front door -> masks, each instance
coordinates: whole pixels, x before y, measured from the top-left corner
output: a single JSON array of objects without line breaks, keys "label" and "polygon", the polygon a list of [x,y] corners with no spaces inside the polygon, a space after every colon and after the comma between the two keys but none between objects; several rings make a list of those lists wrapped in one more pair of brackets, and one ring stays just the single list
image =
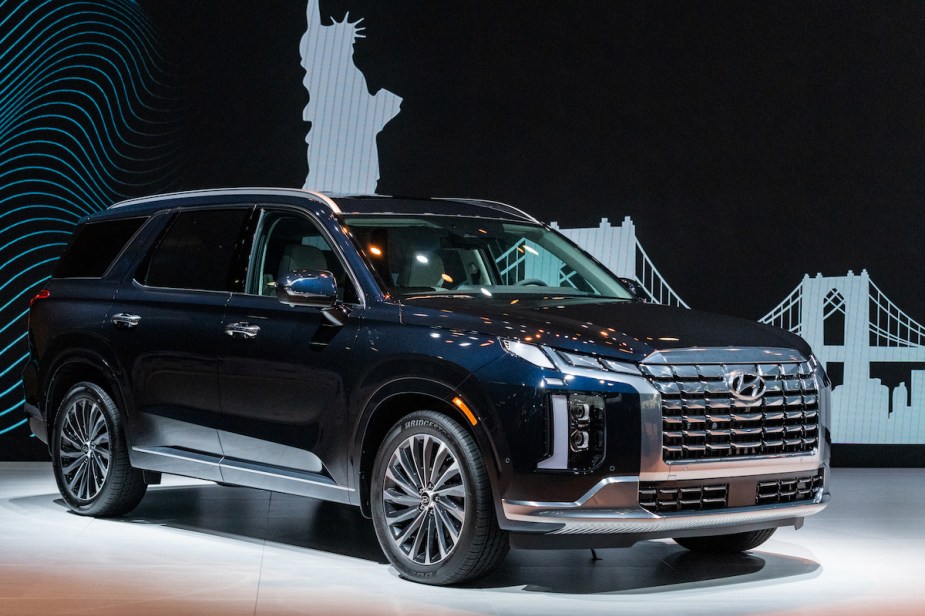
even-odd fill
[{"label": "front door", "polygon": [[233,294],[224,313],[220,350],[221,362],[219,380],[222,414],[219,434],[225,457],[221,467],[225,481],[318,495],[317,487],[345,491],[346,382],[352,344],[357,332],[357,317],[348,317],[346,325],[332,326],[318,308],[294,307],[280,303],[275,296],[275,279],[291,270],[327,270],[334,274],[349,302],[356,295],[340,259],[318,224],[298,210],[264,208],[257,226],[245,292]]}]

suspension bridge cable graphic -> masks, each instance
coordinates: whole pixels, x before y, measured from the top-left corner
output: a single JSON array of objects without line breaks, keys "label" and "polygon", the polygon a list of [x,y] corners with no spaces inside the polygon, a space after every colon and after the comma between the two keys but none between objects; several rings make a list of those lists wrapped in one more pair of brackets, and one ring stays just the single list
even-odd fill
[{"label": "suspension bridge cable graphic", "polygon": [[179,124],[176,113],[182,101],[174,89],[152,25],[138,3],[126,0],[59,2],[0,0],[0,137],[0,448],[4,434],[27,432],[19,377],[27,357],[26,323],[29,299],[42,287],[78,220],[120,199],[169,188],[179,175]]}]

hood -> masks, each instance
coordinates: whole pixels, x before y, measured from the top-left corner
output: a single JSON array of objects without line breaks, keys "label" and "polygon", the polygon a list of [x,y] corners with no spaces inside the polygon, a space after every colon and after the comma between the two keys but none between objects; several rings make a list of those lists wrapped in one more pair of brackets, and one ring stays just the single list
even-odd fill
[{"label": "hood", "polygon": [[[402,318],[405,323],[445,328],[449,319],[453,329],[461,329],[579,352],[599,354],[638,362],[654,352],[668,349],[700,347],[738,348],[745,347],[774,347],[795,349],[808,358],[810,347],[799,337],[783,330],[748,320],[692,310],[625,300],[610,300],[593,297],[555,297],[485,298],[466,295],[428,295],[402,298]],[[454,318],[448,319],[449,313],[454,313]]]}]

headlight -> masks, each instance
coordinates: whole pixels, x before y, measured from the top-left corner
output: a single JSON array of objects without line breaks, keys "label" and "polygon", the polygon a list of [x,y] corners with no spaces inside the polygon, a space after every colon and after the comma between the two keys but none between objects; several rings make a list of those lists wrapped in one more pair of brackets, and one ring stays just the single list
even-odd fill
[{"label": "headlight", "polygon": [[[566,374],[571,374],[589,376],[596,378],[603,376],[610,377],[609,373],[620,373],[640,376],[641,374],[635,364],[627,363],[609,358],[604,358],[593,355],[553,349],[547,346],[539,346],[513,340],[503,339],[502,344],[507,351],[539,367],[556,370]],[[588,371],[605,374],[589,374]]]},{"label": "headlight", "polygon": [[555,367],[549,358],[540,347],[512,340],[502,340],[503,347],[510,353],[524,359],[532,364],[542,368],[555,369]]}]

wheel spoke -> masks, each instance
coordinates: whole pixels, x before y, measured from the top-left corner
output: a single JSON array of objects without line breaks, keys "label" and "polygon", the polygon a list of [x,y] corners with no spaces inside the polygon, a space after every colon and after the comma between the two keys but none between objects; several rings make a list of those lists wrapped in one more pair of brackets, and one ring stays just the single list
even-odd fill
[{"label": "wheel spoke", "polygon": [[[402,444],[398,451],[398,466],[405,476],[407,482],[415,488],[410,493],[417,493],[418,489],[422,487],[417,469],[416,464],[412,458],[411,446],[406,443]],[[390,466],[395,467],[394,461]]]},{"label": "wheel spoke", "polygon": [[420,503],[420,498],[417,494],[411,495],[407,494],[403,494],[393,489],[386,489],[383,494],[385,502],[406,507],[417,507]]},{"label": "wheel spoke", "polygon": [[417,480],[419,486],[424,487],[426,486],[426,481],[424,471],[423,471],[425,462],[423,453],[424,446],[422,441],[429,438],[427,435],[422,437],[413,439],[410,447],[413,464]]},{"label": "wheel spoke", "polygon": [[440,477],[433,485],[435,490],[442,490],[442,488],[452,477],[460,475],[460,471],[458,463],[454,460],[447,468]]},{"label": "wheel spoke", "polygon": [[435,529],[434,519],[433,515],[429,515],[426,522],[426,540],[424,556],[424,564],[432,564],[433,544]]},{"label": "wheel spoke", "polygon": [[441,498],[440,503],[444,511],[454,516],[462,523],[465,518],[465,509],[454,501],[456,500]]},{"label": "wheel spoke", "polygon": [[63,467],[62,471],[65,475],[69,475],[73,471],[82,464],[84,464],[86,460],[85,456],[83,454],[79,454],[79,456],[76,460],[65,467]]},{"label": "wheel spoke", "polygon": [[406,479],[395,472],[395,468],[390,466],[386,472],[386,478],[394,483],[399,488],[409,495],[415,497],[415,503],[419,502],[418,488],[412,485],[406,481]]},{"label": "wheel spoke", "polygon": [[432,467],[428,477],[428,482],[436,488],[439,478],[439,474],[442,467],[449,454],[449,449],[443,442],[439,442],[439,446],[434,458]]},{"label": "wheel spoke", "polygon": [[[396,540],[396,544],[403,546],[413,535],[415,544],[419,543],[420,535],[419,531],[427,516],[427,511],[418,511],[416,517],[412,523],[408,525]],[[410,554],[408,551],[405,552]]]},{"label": "wheel spoke", "polygon": [[465,498],[465,489],[463,485],[459,484],[455,484],[443,488],[439,490],[435,490],[435,493],[443,497]]},{"label": "wheel spoke", "polygon": [[[445,514],[443,514],[439,505],[434,507],[434,524],[436,532],[437,545],[439,549],[441,560],[446,557],[452,547],[455,543],[455,537],[452,536],[452,526],[447,524],[448,520],[445,519]],[[447,545],[446,533],[451,535],[452,541]]]},{"label": "wheel spoke", "polygon": [[79,444],[63,431],[62,431],[61,435],[62,441],[62,445],[66,444],[70,446],[74,450],[80,452],[81,447]]},{"label": "wheel spoke", "polygon": [[78,471],[80,477],[80,481],[78,487],[78,491],[80,498],[87,499],[89,492],[89,476],[90,472],[89,463],[85,462]]},{"label": "wheel spoke", "polygon": [[89,416],[88,402],[85,400],[81,400],[77,417],[76,418],[76,422],[79,428],[79,435],[82,441],[88,440]]},{"label": "wheel spoke", "polygon": [[94,406],[93,409],[93,421],[88,438],[91,442],[96,440],[102,434],[106,434],[106,428],[105,419],[98,407]]},{"label": "wheel spoke", "polygon": [[401,510],[397,510],[386,514],[388,522],[391,526],[396,526],[415,518],[420,512],[417,507]]},{"label": "wheel spoke", "polygon": [[93,468],[93,490],[94,496],[101,489],[106,477],[107,469],[101,460],[96,456],[91,458],[91,465]]}]

